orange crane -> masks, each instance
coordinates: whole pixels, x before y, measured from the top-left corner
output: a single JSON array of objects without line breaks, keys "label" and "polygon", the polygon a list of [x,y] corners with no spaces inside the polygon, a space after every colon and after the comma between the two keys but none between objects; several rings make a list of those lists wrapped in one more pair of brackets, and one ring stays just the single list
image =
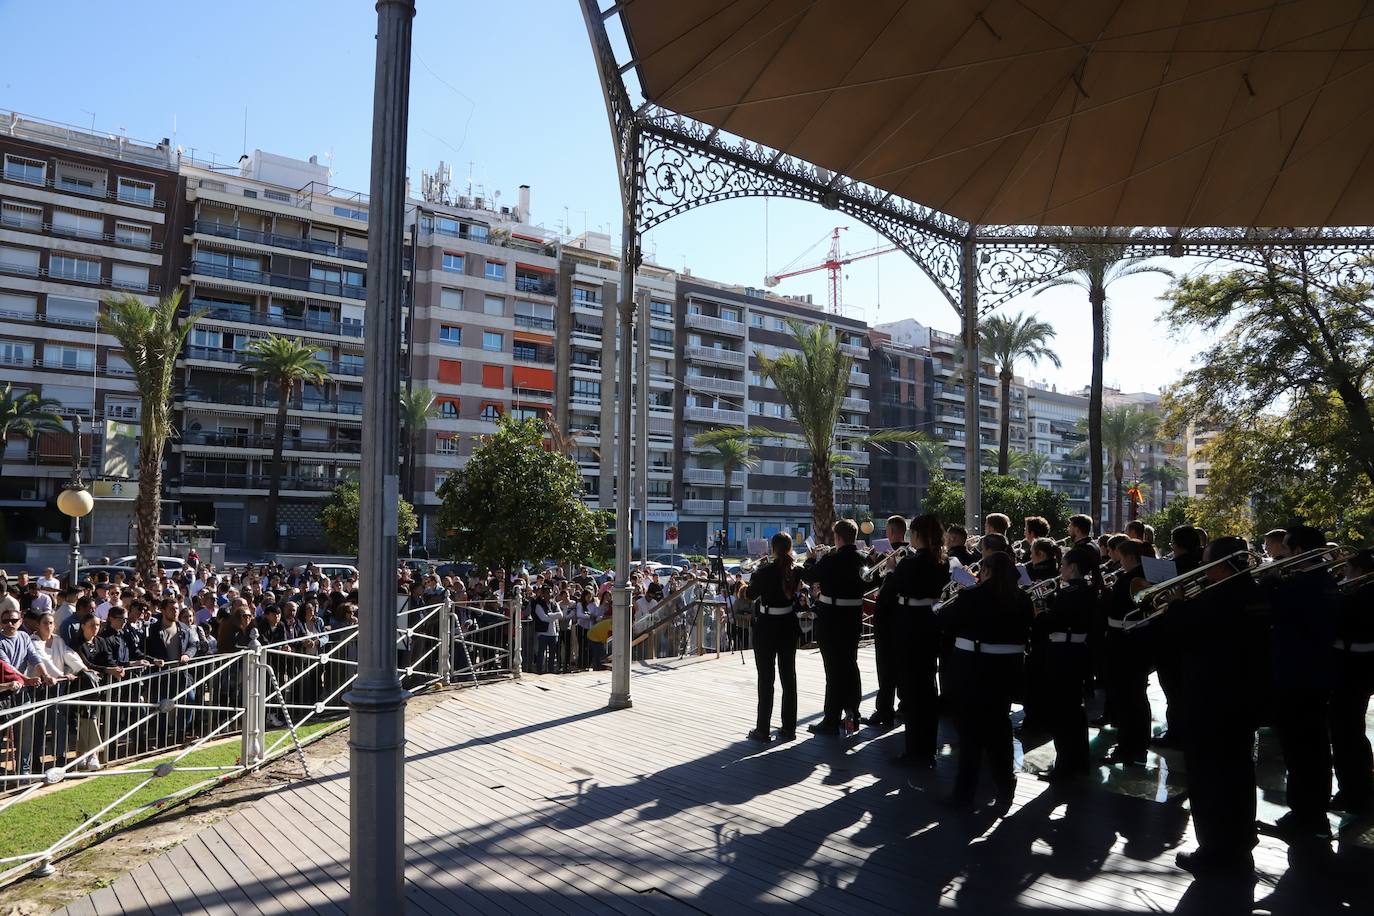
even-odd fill
[{"label": "orange crane", "polygon": [[814,245],[778,273],[765,277],[765,285],[770,288],[776,286],[782,280],[823,269],[829,271],[828,297],[829,312],[837,315],[841,313],[842,267],[853,262],[877,256],[898,250],[896,245],[885,245],[857,252],[841,255],[839,248],[840,233],[849,228],[836,226],[830,234],[830,246],[826,259],[822,262],[801,267],[795,265],[815,247]]}]

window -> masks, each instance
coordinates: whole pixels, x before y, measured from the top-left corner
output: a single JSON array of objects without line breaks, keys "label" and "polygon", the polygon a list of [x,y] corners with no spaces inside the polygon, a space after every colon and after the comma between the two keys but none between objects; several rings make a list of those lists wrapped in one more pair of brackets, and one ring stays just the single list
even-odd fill
[{"label": "window", "polygon": [[99,302],[93,299],[68,298],[49,295],[45,307],[46,317],[49,323],[93,327],[96,323]]},{"label": "window", "polygon": [[456,310],[461,310],[463,306],[463,291],[458,289],[442,288],[441,291],[440,303],[441,307]]},{"label": "window", "polygon": [[33,357],[32,344],[16,341],[0,341],[0,364],[11,366],[31,366]]},{"label": "window", "polygon": [[462,341],[461,327],[452,325],[441,325],[439,333],[439,341],[455,345],[461,345]]},{"label": "window", "polygon": [[146,206],[151,206],[154,202],[154,184],[120,177],[118,181],[118,190],[117,195],[119,200]]},{"label": "window", "polygon": [[547,414],[547,410],[542,408],[526,407],[513,407],[510,414],[516,420],[534,419],[541,420],[545,418]]},{"label": "window", "polygon": [[479,412],[479,417],[484,420],[495,421],[501,417],[502,413],[500,405],[488,402],[483,404]]},{"label": "window", "polygon": [[669,303],[656,300],[650,300],[650,309],[651,315],[659,317],[670,317],[671,313],[671,307]]},{"label": "window", "polygon": [[462,254],[453,254],[445,252],[442,256],[442,270],[447,272],[464,273],[464,260]]},{"label": "window", "polygon": [[49,276],[81,282],[100,283],[100,265],[98,261],[90,260],[68,256],[51,255],[49,266]]},{"label": "window", "polygon": [[594,290],[578,287],[574,287],[572,291],[572,298],[575,303],[592,304],[596,304],[601,301],[599,292]]},{"label": "window", "polygon": [[773,329],[776,331],[786,331],[787,327],[786,322],[780,318],[773,318]]},{"label": "window", "polygon": [[459,417],[460,402],[458,399],[446,398],[438,398],[437,401],[441,418],[446,419],[455,419]]},{"label": "window", "polygon": [[673,345],[673,331],[670,329],[651,327],[649,333],[650,342],[651,346],[655,346],[671,348]]},{"label": "window", "polygon": [[256,199],[258,196],[258,192],[253,189],[242,189],[242,194],[245,198]]},{"label": "window", "polygon": [[361,221],[365,221],[369,218],[366,210],[361,210],[337,205],[332,208],[334,215],[350,218]]},{"label": "window", "polygon": [[484,297],[483,309],[484,314],[492,316],[505,316],[505,297],[489,295]]},{"label": "window", "polygon": [[60,368],[65,370],[89,372],[94,368],[94,350],[75,347],[63,344],[45,344],[43,358],[46,368]]},{"label": "window", "polygon": [[504,335],[496,332],[484,331],[482,349],[486,351],[497,352],[501,352],[504,348]]},{"label": "window", "polygon": [[115,228],[115,239],[120,244],[147,249],[151,248],[152,238],[152,232],[151,227],[118,221]]},{"label": "window", "polygon": [[0,290],[0,316],[28,320],[32,320],[36,313],[37,297],[33,295],[19,294]]},{"label": "window", "polygon": [[31,159],[7,154],[4,159],[4,177],[9,180],[41,185],[46,183],[46,163],[40,160]]},{"label": "window", "polygon": [[273,189],[264,189],[263,194],[265,199],[281,202],[291,202],[291,195],[286,192]]},{"label": "window", "polygon": [[54,209],[52,224],[54,233],[78,237],[99,239],[103,237],[104,221],[101,216],[63,209]]},{"label": "window", "polygon": [[500,389],[505,387],[505,376],[504,367],[497,365],[483,365],[482,370],[482,383],[483,387]]},{"label": "window", "polygon": [[438,379],[441,383],[452,384],[462,384],[462,366],[461,361],[441,359],[438,362]]},{"label": "window", "polygon": [[0,225],[7,227],[34,230],[40,229],[43,221],[41,208],[6,201],[0,207]]},{"label": "window", "polygon": [[763,315],[755,313],[751,313],[750,318],[750,323],[752,327],[763,328],[765,324],[765,319]]},{"label": "window", "polygon": [[719,316],[721,320],[733,322],[740,322],[740,313],[737,309],[721,307],[719,311]]},{"label": "window", "polygon": [[439,492],[450,475],[446,472],[441,472],[434,473],[434,477],[433,492]]},{"label": "window", "polygon": [[600,382],[577,378],[572,378],[571,383],[571,393],[573,401],[600,403],[601,387]]},{"label": "window", "polygon": [[493,280],[505,280],[506,276],[506,266],[503,262],[495,261],[487,261],[485,264],[484,275],[486,279]]},{"label": "window", "polygon": [[487,226],[474,223],[462,223],[462,229],[465,230],[462,234],[471,239],[477,241],[486,242],[489,236],[489,230]]},{"label": "window", "polygon": [[147,290],[149,286],[149,268],[123,264],[114,264],[112,268],[111,286],[118,288],[140,290]]},{"label": "window", "polygon": [[37,275],[39,271],[39,251],[33,250],[5,247],[0,247],[0,269],[6,272],[30,275]]},{"label": "window", "polygon": [[459,448],[459,437],[450,435],[440,435],[436,437],[436,453],[442,455],[454,455],[458,454]]}]

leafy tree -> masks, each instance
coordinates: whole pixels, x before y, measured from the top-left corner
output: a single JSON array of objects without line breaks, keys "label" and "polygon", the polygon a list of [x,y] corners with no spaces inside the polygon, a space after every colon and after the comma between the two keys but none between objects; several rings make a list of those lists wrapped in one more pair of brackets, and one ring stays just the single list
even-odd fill
[{"label": "leafy tree", "polygon": [[830,457],[837,441],[856,447],[894,443],[916,443],[931,439],[928,434],[907,430],[884,430],[867,433],[838,427],[850,380],[853,359],[843,351],[835,331],[823,325],[791,321],[789,325],[797,348],[775,358],[756,353],[761,374],[774,384],[800,430],[796,432],[763,428],[720,428],[698,435],[695,442],[709,446],[730,439],[756,440],[780,438],[794,442],[806,450],[810,464],[814,538],[828,544],[836,514],[834,496],[834,470]]},{"label": "leafy tree", "polygon": [[1053,231],[1058,234],[1085,237],[1091,244],[1067,244],[1059,247],[1067,272],[1036,290],[1037,295],[1047,289],[1064,286],[1075,286],[1087,292],[1090,305],[1093,329],[1092,373],[1088,422],[1090,481],[1090,512],[1095,524],[1101,529],[1103,469],[1103,381],[1110,323],[1108,304],[1108,290],[1115,282],[1128,276],[1151,273],[1173,277],[1172,271],[1146,263],[1148,258],[1130,254],[1130,237],[1137,231],[1110,227],[1064,227]]},{"label": "leafy tree", "polygon": [[1168,543],[1170,533],[1174,528],[1186,525],[1197,524],[1198,514],[1193,500],[1186,496],[1180,496],[1171,501],[1162,508],[1145,516],[1143,520],[1154,528],[1156,533],[1156,542],[1162,546]]},{"label": "leafy tree", "polygon": [[714,444],[714,451],[706,453],[701,459],[702,463],[709,467],[719,467],[723,473],[723,527],[727,544],[730,540],[730,502],[733,476],[736,471],[752,469],[758,467],[759,461],[752,453],[753,446],[749,441],[738,439],[725,439]]},{"label": "leafy tree", "polygon": [[428,387],[423,386],[402,392],[400,400],[402,431],[402,454],[406,476],[406,492],[409,499],[414,499],[416,492],[416,457],[419,451],[418,438],[430,419],[437,417],[439,412],[434,394]]},{"label": "leafy tree", "polygon": [[[1155,436],[1159,426],[1159,419],[1156,414],[1132,405],[1119,405],[1103,411],[1102,441],[1111,464],[1114,479],[1112,525],[1119,530],[1124,526],[1123,513],[1125,458],[1150,442]],[[1084,420],[1079,422],[1080,429],[1087,425]]]},{"label": "leafy tree", "polygon": [[1166,461],[1162,464],[1149,466],[1141,470],[1141,480],[1153,485],[1152,489],[1155,496],[1155,503],[1156,509],[1162,509],[1167,502],[1169,491],[1175,487],[1185,479],[1186,473],[1183,468]]},{"label": "leafy tree", "polygon": [[1023,472],[1029,482],[1038,485],[1041,479],[1052,464],[1052,460],[1048,454],[1032,451],[1018,453],[1019,465],[1015,468],[1019,472]]},{"label": "leafy tree", "polygon": [[28,391],[15,393],[11,383],[6,383],[0,394],[0,461],[3,460],[5,446],[12,435],[20,435],[31,440],[41,431],[61,431],[65,429],[62,418],[54,409],[63,406],[57,399],[39,396],[36,392]]},{"label": "leafy tree", "polygon": [[108,296],[102,300],[104,308],[98,318],[98,329],[116,339],[130,368],[140,398],[139,485],[135,506],[136,532],[136,566],[143,575],[150,578],[156,574],[156,558],[161,512],[162,469],[163,452],[172,430],[172,382],[176,361],[194,324],[205,314],[205,310],[193,310],[178,324],[182,293],[179,289],[150,306],[135,296],[127,294]]},{"label": "leafy tree", "polygon": [[249,342],[242,368],[265,382],[266,387],[275,388],[277,407],[267,510],[268,546],[272,551],[279,548],[278,514],[283,464],[282,458],[289,405],[293,392],[306,384],[323,384],[327,379],[326,367],[315,357],[316,348],[307,344],[301,339],[272,334],[264,338],[256,338]]},{"label": "leafy tree", "polygon": [[1014,378],[1015,363],[1019,360],[1027,360],[1033,365],[1044,359],[1057,368],[1061,365],[1059,357],[1049,346],[1049,342],[1056,334],[1051,324],[1038,320],[1035,316],[1019,313],[1011,317],[992,315],[979,323],[980,352],[986,353],[998,364],[1000,385],[1000,431],[996,465],[998,474],[1010,474],[1009,458],[1011,403],[1011,385]]},{"label": "leafy tree", "polygon": [[[1070,510],[1067,497],[1048,488],[1023,481],[1013,476],[990,474],[983,479],[982,517],[995,512],[1004,513],[1016,523],[1028,516],[1043,516],[1048,520],[1053,531],[1066,528]],[[923,507],[924,511],[934,514],[947,524],[951,522],[962,522],[965,516],[965,496],[962,484],[941,479],[931,481]]]},{"label": "leafy tree", "polygon": [[[359,549],[360,499],[360,486],[357,481],[349,480],[341,483],[334,489],[319,511],[318,518],[331,549],[337,554],[357,557]],[[418,526],[418,522],[414,508],[404,497],[398,497],[397,528],[398,542],[405,544]]]},{"label": "leafy tree", "polygon": [[455,558],[467,558],[493,569],[511,570],[519,560],[551,558],[564,563],[588,563],[602,555],[607,531],[613,526],[611,513],[590,510],[584,503],[581,477],[575,461],[545,446],[547,426],[538,419],[500,418],[496,433],[481,437],[469,461],[440,486],[439,524],[448,536]]}]

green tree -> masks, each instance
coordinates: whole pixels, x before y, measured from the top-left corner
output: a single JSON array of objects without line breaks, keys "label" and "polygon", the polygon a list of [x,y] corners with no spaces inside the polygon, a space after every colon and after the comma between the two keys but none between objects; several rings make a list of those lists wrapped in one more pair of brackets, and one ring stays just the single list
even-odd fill
[{"label": "green tree", "polygon": [[247,356],[241,367],[265,382],[265,387],[275,391],[277,406],[267,509],[268,548],[274,551],[279,548],[278,514],[283,466],[283,454],[289,404],[295,390],[307,384],[323,384],[327,379],[326,367],[315,357],[316,348],[307,344],[301,339],[272,334],[264,338],[253,339],[247,346]]},{"label": "green tree", "polygon": [[1170,534],[1174,528],[1186,525],[1197,524],[1198,515],[1192,500],[1186,496],[1181,496],[1174,499],[1162,508],[1145,516],[1144,521],[1156,530],[1156,542],[1162,550],[1167,550]]},{"label": "green tree", "polygon": [[721,428],[697,435],[695,442],[709,446],[728,439],[758,440],[779,438],[797,443],[806,451],[810,465],[814,538],[828,544],[836,515],[833,468],[830,457],[837,443],[858,447],[896,443],[917,443],[931,438],[925,433],[895,429],[865,432],[850,428],[841,428],[839,423],[851,376],[852,359],[842,348],[836,333],[826,325],[789,322],[796,349],[774,358],[757,352],[760,373],[773,383],[800,430],[796,432],[763,428]]},{"label": "green tree", "polygon": [[1028,482],[1039,485],[1040,480],[1052,465],[1052,460],[1049,455],[1036,451],[1018,452],[1019,460],[1018,472],[1023,472]]},{"label": "green tree", "polygon": [[[357,557],[359,548],[360,500],[360,486],[357,481],[348,480],[339,484],[332,492],[319,511],[318,518],[331,549],[336,554]],[[404,497],[398,497],[397,528],[398,542],[404,544],[418,527],[418,520],[413,506]]]},{"label": "green tree", "polygon": [[[573,460],[545,446],[547,425],[536,419],[517,420],[504,416],[493,435],[481,437],[469,461],[440,486],[439,525],[448,536],[455,558],[468,558],[489,568],[512,569],[518,560],[551,558],[562,563],[588,563],[602,553],[606,533],[614,522],[610,513],[594,511],[585,506],[580,473]],[[532,522],[531,511],[538,513]]]},{"label": "green tree", "polygon": [[1082,289],[1088,294],[1093,331],[1092,371],[1088,422],[1090,481],[1090,512],[1100,532],[1102,526],[1103,444],[1103,384],[1110,320],[1108,289],[1117,281],[1130,276],[1151,273],[1173,277],[1173,272],[1147,263],[1148,258],[1131,254],[1129,246],[1132,235],[1139,231],[1109,227],[1062,227],[1053,231],[1058,235],[1083,237],[1086,243],[1061,245],[1060,251],[1066,271],[1035,291],[1037,295],[1050,288],[1070,286]]},{"label": "green tree", "polygon": [[1010,474],[1009,457],[1011,405],[1011,389],[1016,361],[1027,360],[1033,365],[1044,359],[1057,368],[1061,365],[1059,357],[1048,344],[1055,335],[1054,328],[1048,323],[1038,320],[1035,316],[1019,313],[1009,317],[994,314],[979,323],[980,352],[988,354],[998,365],[1000,386],[1000,431],[996,465],[998,474]]},{"label": "green tree", "polygon": [[752,453],[753,446],[749,441],[738,439],[725,439],[713,444],[714,451],[706,453],[699,460],[708,467],[718,467],[723,473],[722,499],[723,525],[726,542],[730,543],[730,501],[734,475],[737,471],[750,470],[758,466],[759,461]]},{"label": "green tree", "polygon": [[[1028,516],[1043,516],[1048,520],[1053,530],[1061,530],[1066,527],[1070,511],[1067,497],[1048,488],[1024,481],[1009,475],[988,474],[983,481],[982,517],[997,512],[1005,513],[1016,524]],[[924,511],[934,514],[947,524],[951,522],[961,523],[965,516],[965,498],[962,484],[942,479],[931,481],[923,507]]]},{"label": "green tree", "polygon": [[[1111,464],[1115,485],[1113,489],[1113,509],[1110,521],[1117,531],[1125,524],[1122,517],[1124,492],[1124,462],[1127,457],[1152,440],[1159,427],[1158,415],[1132,405],[1119,405],[1104,410],[1102,436],[1107,457]],[[1087,421],[1080,420],[1078,425],[1081,431],[1087,429]],[[1082,447],[1075,452],[1081,453]]]},{"label": "green tree", "polygon": [[124,294],[104,297],[98,320],[98,329],[116,339],[129,366],[140,399],[139,486],[135,504],[136,536],[136,567],[147,578],[156,574],[156,558],[161,512],[162,470],[163,452],[172,431],[172,383],[176,361],[195,323],[205,314],[204,310],[193,310],[177,323],[183,293],[179,289],[150,306],[135,296]]},{"label": "green tree", "polygon": [[1185,479],[1186,475],[1185,470],[1165,460],[1162,464],[1148,466],[1141,471],[1141,480],[1152,485],[1152,490],[1155,496],[1154,502],[1156,510],[1161,509],[1167,504],[1169,492]]},{"label": "green tree", "polygon": [[55,409],[62,406],[59,400],[40,396],[33,391],[14,392],[12,384],[6,383],[0,394],[0,461],[3,461],[5,447],[12,436],[18,435],[30,440],[34,439],[39,432],[48,431],[52,432],[65,430],[62,419]]},{"label": "green tree", "polygon": [[422,386],[402,393],[400,400],[402,431],[402,453],[406,477],[406,498],[415,499],[417,490],[416,473],[417,456],[420,451],[419,437],[430,420],[438,416],[439,410],[434,393],[428,387]]}]

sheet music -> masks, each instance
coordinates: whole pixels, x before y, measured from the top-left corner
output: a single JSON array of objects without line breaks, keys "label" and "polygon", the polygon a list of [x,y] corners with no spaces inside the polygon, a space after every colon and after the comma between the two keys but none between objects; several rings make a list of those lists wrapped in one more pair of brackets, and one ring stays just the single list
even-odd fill
[{"label": "sheet music", "polygon": [[890,540],[887,538],[879,538],[872,541],[872,549],[882,554],[889,553],[892,549]]},{"label": "sheet music", "polygon": [[1028,574],[1026,564],[1017,564],[1018,576],[1018,585],[1022,588],[1026,588],[1033,584]]},{"label": "sheet music", "polygon": [[1174,578],[1178,575],[1176,563],[1172,560],[1159,559],[1151,557],[1143,556],[1140,559],[1144,574],[1148,582],[1152,584],[1157,584]]},{"label": "sheet music", "polygon": [[962,586],[967,587],[977,584],[977,578],[956,559],[952,558],[950,574],[952,579],[957,582]]}]

